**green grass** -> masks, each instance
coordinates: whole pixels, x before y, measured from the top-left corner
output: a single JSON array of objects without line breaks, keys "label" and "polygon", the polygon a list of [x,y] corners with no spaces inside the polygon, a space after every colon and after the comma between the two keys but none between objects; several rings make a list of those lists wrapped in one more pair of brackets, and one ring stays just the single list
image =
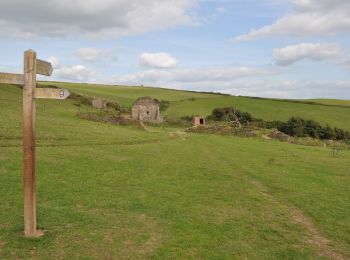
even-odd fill
[{"label": "green grass", "polygon": [[217,97],[218,95],[200,93],[185,91],[174,90],[157,88],[145,87],[133,86],[135,87],[125,86],[97,85],[89,84],[60,83],[56,82],[52,83],[46,82],[42,84],[51,84],[60,87],[66,88],[76,93],[90,96],[95,97],[99,97],[104,98],[108,100],[118,102],[124,106],[130,107],[134,101],[140,97],[145,96],[149,96],[161,100],[174,101],[178,101],[185,100],[191,98],[200,98]]},{"label": "green grass", "polygon": [[[22,237],[23,223],[22,203],[21,90],[10,86],[0,86],[0,199],[0,259],[109,259],[131,258],[180,259],[184,258],[223,259],[318,259],[328,250],[334,251],[346,258],[350,258],[350,150],[343,150],[335,157],[327,147],[310,147],[277,142],[234,137],[199,134],[186,134],[180,129],[154,128],[155,132],[148,132],[136,127],[124,127],[81,120],[75,115],[79,110],[88,111],[93,108],[75,106],[73,100],[57,101],[37,100],[37,192],[38,226],[45,230],[45,236],[38,239],[26,239]],[[200,97],[194,101],[184,101],[185,108],[181,108],[179,100],[198,94],[160,91],[164,99],[173,101],[167,112],[173,116],[179,116],[190,108],[200,110],[202,105],[209,109],[218,98],[222,105],[235,99],[242,106],[258,111],[258,107],[267,109],[266,116],[275,110],[277,116],[285,116],[285,103],[281,102],[217,96]],[[317,232],[330,241],[326,248],[322,248],[311,242],[316,236],[292,217],[296,209],[302,211],[305,217],[311,220]],[[130,100],[139,95],[125,90],[124,97]],[[323,116],[324,120],[340,124],[336,119]],[[328,107],[330,113],[337,113],[339,107]],[[114,92],[107,95],[117,99],[119,94]],[[317,115],[317,106],[311,106],[316,109],[308,115]],[[301,104],[286,103],[295,108]],[[144,88],[139,93],[145,95]]]},{"label": "green grass", "polygon": [[204,116],[210,115],[213,109],[219,107],[233,106],[239,110],[251,113],[254,117],[266,120],[280,120],[287,121],[290,117],[295,116],[301,117],[305,119],[312,119],[317,121],[324,125],[328,124],[333,127],[339,127],[350,131],[350,106],[328,106],[330,105],[350,103],[350,101],[332,100],[327,105],[317,104],[307,104],[305,100],[295,101],[268,99],[261,99],[242,97],[227,96],[215,94],[208,94],[155,88],[137,87],[109,86],[65,83],[50,83],[57,86],[66,88],[77,93],[98,97],[102,97],[112,101],[118,102],[124,106],[129,107],[138,98],[142,96],[150,96],[162,100],[166,100],[171,102],[170,107],[165,111],[165,115],[170,118],[179,118],[185,116],[190,116],[198,114]]},{"label": "green grass", "polygon": [[345,106],[349,107],[350,105],[350,101],[348,100],[329,99],[311,99],[309,100],[305,100],[307,101],[314,102],[320,104],[330,105],[335,106]]}]

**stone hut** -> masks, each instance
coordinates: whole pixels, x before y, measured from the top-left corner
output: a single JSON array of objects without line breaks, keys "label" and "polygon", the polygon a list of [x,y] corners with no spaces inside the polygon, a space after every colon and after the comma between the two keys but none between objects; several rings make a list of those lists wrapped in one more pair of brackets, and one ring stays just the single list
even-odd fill
[{"label": "stone hut", "polygon": [[194,126],[206,125],[205,124],[205,118],[203,117],[198,116],[194,116],[192,120],[193,127]]},{"label": "stone hut", "polygon": [[146,122],[161,123],[163,122],[163,118],[160,114],[160,103],[157,99],[153,99],[149,97],[141,97],[134,102],[132,106],[132,118],[139,121]]},{"label": "stone hut", "polygon": [[107,101],[102,99],[101,99],[97,98],[99,99],[94,99],[92,102],[92,106],[96,108],[103,109],[107,108]]}]

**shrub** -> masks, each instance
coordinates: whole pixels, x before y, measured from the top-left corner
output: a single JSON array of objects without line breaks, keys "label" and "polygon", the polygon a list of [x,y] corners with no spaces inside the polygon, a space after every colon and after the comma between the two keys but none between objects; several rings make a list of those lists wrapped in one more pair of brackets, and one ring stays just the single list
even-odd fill
[{"label": "shrub", "polygon": [[82,104],[84,105],[88,105],[90,106],[92,105],[92,101],[93,99],[89,97],[74,93],[73,91],[72,93],[70,93],[69,99],[71,99],[77,101]]},{"label": "shrub", "polygon": [[119,103],[115,102],[107,102],[107,104],[106,104],[108,108],[111,108],[117,111],[123,111],[123,109],[121,105]]},{"label": "shrub", "polygon": [[222,108],[215,108],[212,113],[207,119],[212,119],[215,121],[223,121],[232,120],[234,115],[236,115],[240,121],[241,125],[247,125],[260,127],[269,129],[276,128],[281,132],[290,136],[297,137],[311,137],[316,139],[329,140],[343,140],[350,144],[350,132],[342,129],[336,128],[332,128],[329,126],[321,126],[321,124],[313,120],[306,120],[298,117],[294,117],[290,118],[287,122],[277,121],[279,120],[271,121],[265,121],[261,119],[256,119],[249,113],[236,110],[232,107],[226,107]]},{"label": "shrub", "polygon": [[267,125],[274,126],[280,131],[291,136],[298,137],[309,137],[326,140],[350,140],[350,132],[337,128],[332,128],[328,125],[325,127],[321,126],[318,122],[311,120],[305,120],[301,118],[295,117],[291,118],[285,123],[278,121],[268,122]]},{"label": "shrub", "polygon": [[293,117],[289,119],[286,124],[282,124],[278,130],[291,136],[299,137],[303,137],[307,136],[306,131],[306,124],[304,119]]},{"label": "shrub", "polygon": [[314,138],[320,138],[320,133],[322,132],[322,128],[320,124],[318,122],[311,120],[307,120],[305,126],[305,130],[307,135]]},{"label": "shrub", "polygon": [[262,127],[264,127],[268,129],[276,128],[277,129],[281,129],[284,127],[282,126],[286,124],[286,123],[281,121],[275,120],[277,121],[263,121],[262,119],[263,124],[262,122]]},{"label": "shrub", "polygon": [[234,115],[236,115],[240,121],[240,123],[245,125],[249,122],[255,121],[254,120],[254,119],[250,113],[246,112],[242,112],[233,108],[234,107],[227,107],[223,108],[215,108],[212,112],[212,116],[211,114],[210,119],[212,119],[216,121],[222,121],[233,120]]},{"label": "shrub", "polygon": [[185,121],[192,122],[192,120],[194,116],[189,116],[187,115],[180,118],[180,119]]},{"label": "shrub", "polygon": [[334,139],[335,136],[334,129],[333,129],[327,125],[326,127],[322,128],[321,129],[320,139],[327,139],[329,140]]}]

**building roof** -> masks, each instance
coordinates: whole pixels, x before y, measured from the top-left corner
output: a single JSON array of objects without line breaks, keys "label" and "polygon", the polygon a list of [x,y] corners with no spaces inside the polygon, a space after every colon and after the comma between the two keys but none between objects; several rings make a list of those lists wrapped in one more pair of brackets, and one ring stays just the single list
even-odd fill
[{"label": "building roof", "polygon": [[159,105],[161,103],[156,99],[154,99],[150,97],[141,97],[137,99],[133,104],[133,106],[136,105],[140,104],[151,103],[155,105]]}]

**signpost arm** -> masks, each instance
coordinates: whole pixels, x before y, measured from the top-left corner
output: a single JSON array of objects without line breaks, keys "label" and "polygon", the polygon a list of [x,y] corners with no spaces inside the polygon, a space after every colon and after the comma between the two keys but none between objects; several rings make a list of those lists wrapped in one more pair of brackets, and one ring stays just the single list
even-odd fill
[{"label": "signpost arm", "polygon": [[36,208],[35,185],[35,102],[34,95],[36,84],[36,54],[33,50],[29,50],[24,53],[24,78],[23,101],[23,113],[24,133],[23,137],[24,167],[23,171],[24,185],[24,235],[28,237],[33,237],[37,236],[36,223]]}]

